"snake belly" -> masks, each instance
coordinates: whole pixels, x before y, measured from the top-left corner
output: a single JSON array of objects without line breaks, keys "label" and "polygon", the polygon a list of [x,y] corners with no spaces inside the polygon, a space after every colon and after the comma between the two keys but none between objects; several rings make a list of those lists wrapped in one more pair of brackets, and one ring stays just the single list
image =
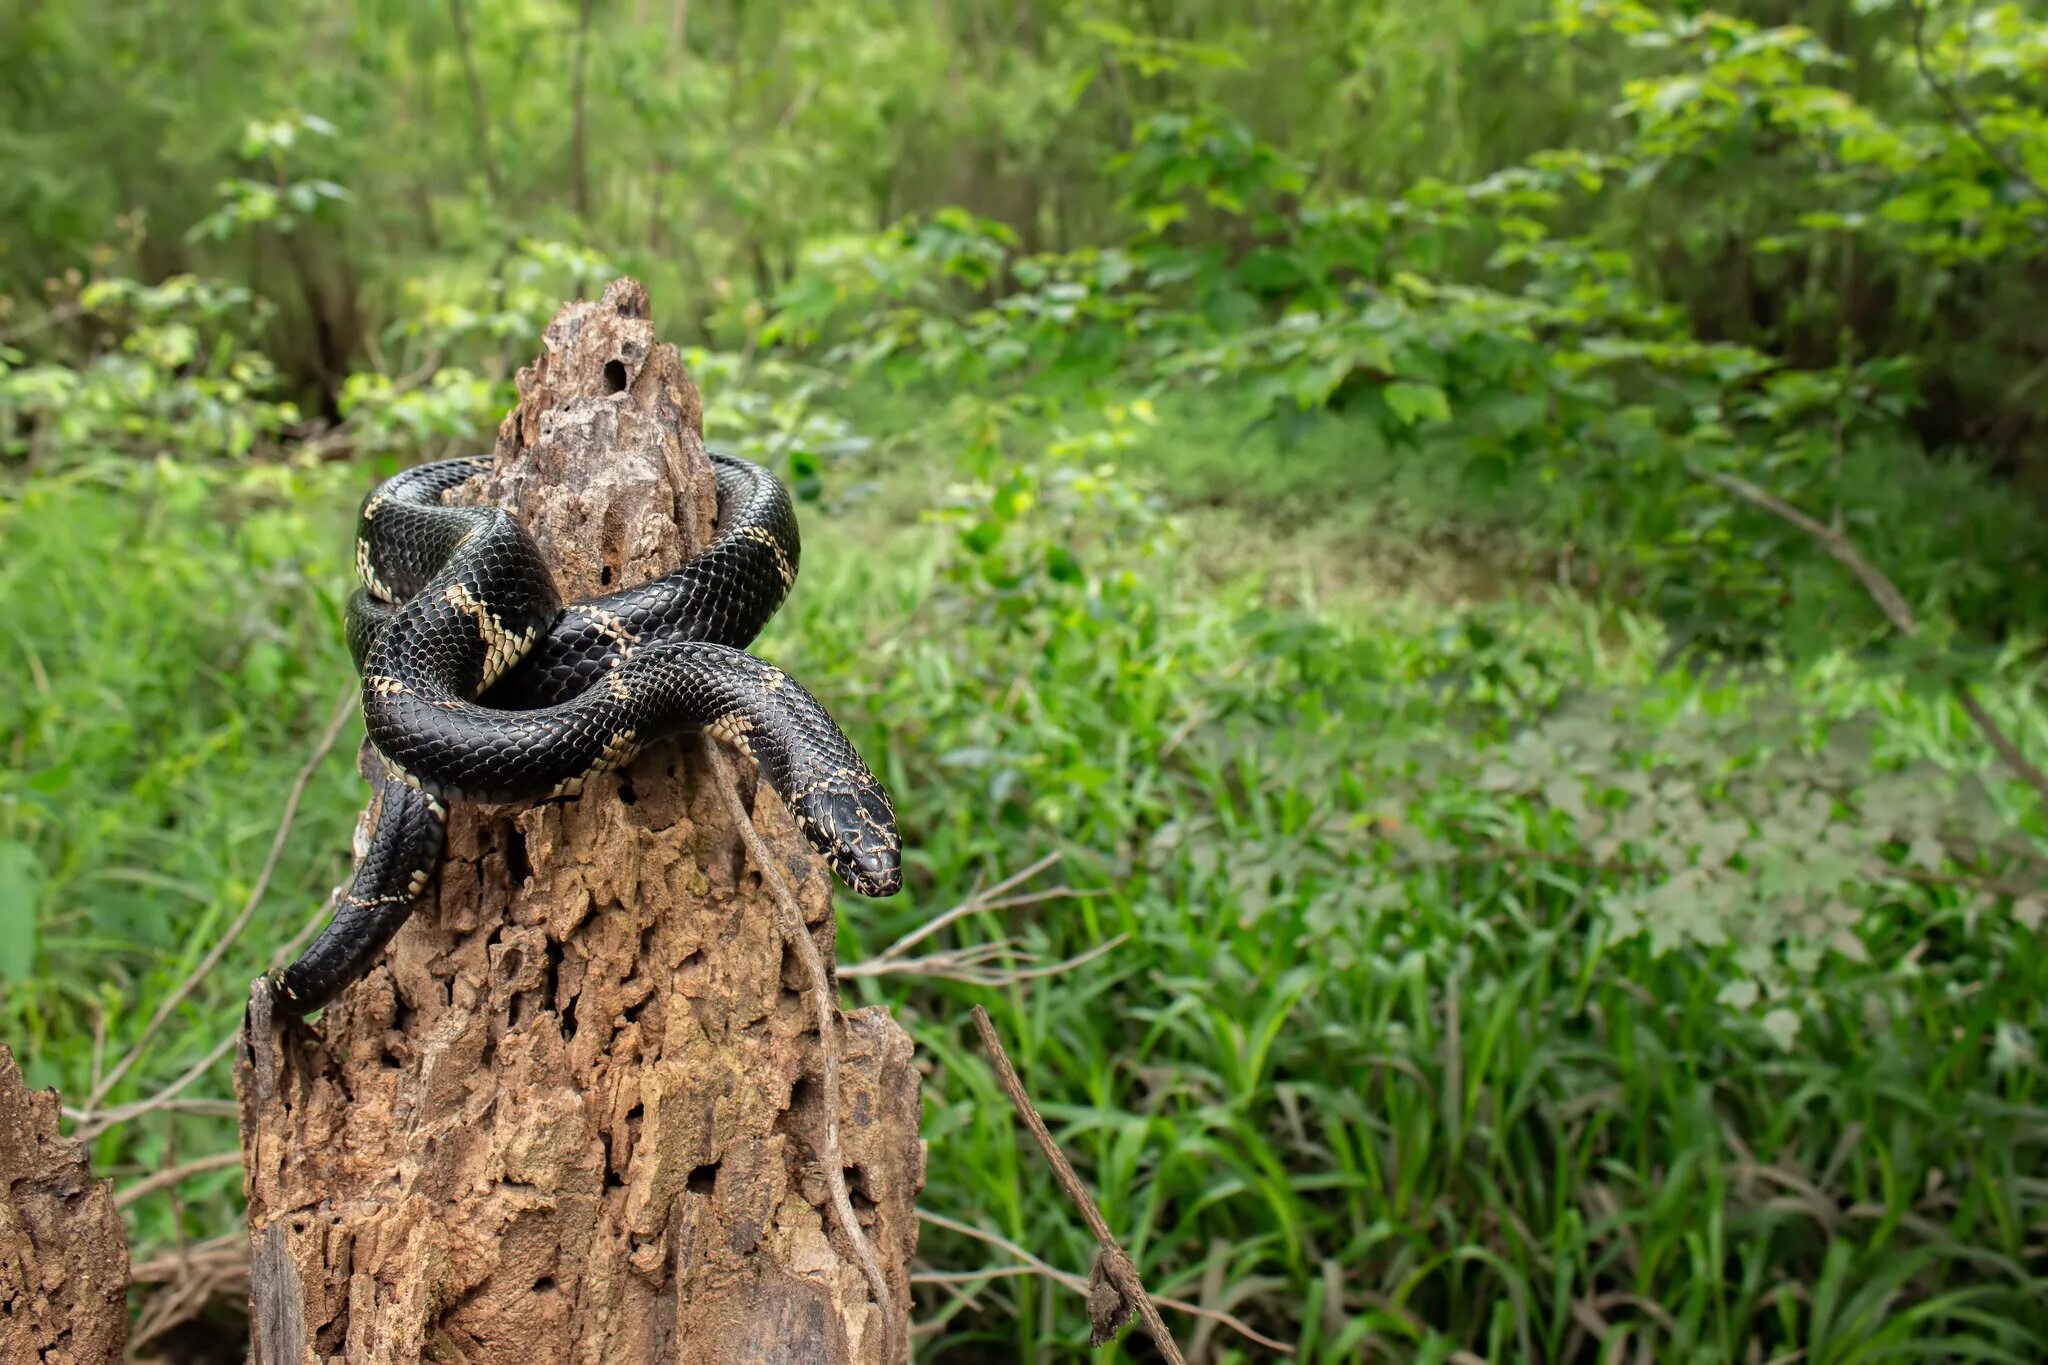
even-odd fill
[{"label": "snake belly", "polygon": [[794,678],[743,651],[785,598],[795,578],[800,549],[793,506],[778,480],[757,465],[713,451],[719,498],[718,534],[704,550],[662,579],[564,606],[531,534],[502,508],[445,506],[442,495],[491,466],[488,458],[441,461],[401,472],[368,495],[358,518],[357,569],[363,585],[349,600],[346,637],[360,674],[365,728],[377,756],[351,880],[337,892],[335,916],[299,959],[271,978],[279,1006],[299,1014],[319,1008],[369,970],[441,862],[447,801],[520,802],[575,794],[590,777],[623,765],[649,743],[702,729],[755,759],[814,847],[856,892],[890,896],[901,887],[900,844],[888,795],[823,707]]}]

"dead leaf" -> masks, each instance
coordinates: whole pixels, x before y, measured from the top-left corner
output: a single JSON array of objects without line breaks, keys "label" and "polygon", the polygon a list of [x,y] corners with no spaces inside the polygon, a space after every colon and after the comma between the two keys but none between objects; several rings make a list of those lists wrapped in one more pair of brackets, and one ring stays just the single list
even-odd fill
[{"label": "dead leaf", "polygon": [[1099,1253],[1091,1269],[1089,1281],[1088,1311],[1091,1324],[1090,1346],[1099,1347],[1113,1340],[1119,1330],[1129,1323],[1136,1310],[1136,1304],[1114,1280],[1109,1270],[1106,1255]]}]

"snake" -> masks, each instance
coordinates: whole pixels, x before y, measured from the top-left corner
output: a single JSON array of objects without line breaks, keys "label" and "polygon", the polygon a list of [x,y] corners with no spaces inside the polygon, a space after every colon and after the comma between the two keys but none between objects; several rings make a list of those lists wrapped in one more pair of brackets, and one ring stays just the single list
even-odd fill
[{"label": "snake", "polygon": [[346,641],[359,677],[372,795],[357,824],[354,866],[325,927],[294,962],[270,976],[274,1000],[288,1013],[310,1014],[366,974],[424,893],[442,861],[449,802],[513,804],[576,796],[594,776],[620,768],[649,745],[691,731],[705,732],[754,760],[816,852],[859,895],[886,898],[902,886],[901,843],[888,794],[823,706],[795,679],[746,651],[795,583],[801,548],[794,505],[771,471],[736,456],[711,450],[719,504],[714,539],[674,571],[642,584],[565,604],[533,535],[502,507],[447,505],[445,494],[494,466],[489,456],[434,461],[399,472],[370,491],[359,508],[355,546],[357,579],[343,618]]}]

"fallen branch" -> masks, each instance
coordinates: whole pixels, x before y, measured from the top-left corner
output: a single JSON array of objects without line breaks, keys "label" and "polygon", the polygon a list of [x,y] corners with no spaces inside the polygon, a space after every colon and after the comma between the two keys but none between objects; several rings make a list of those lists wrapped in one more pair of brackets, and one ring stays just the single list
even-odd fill
[{"label": "fallen branch", "polygon": [[1007,1055],[985,1009],[977,1004],[971,1014],[1001,1085],[1051,1165],[1057,1183],[1083,1217],[1101,1248],[1088,1281],[1091,1346],[1108,1342],[1136,1311],[1169,1365],[1184,1365],[1184,1358],[1144,1286],[1133,1262],[1113,1235],[1091,1195],[1087,1191],[1031,1101]]},{"label": "fallen branch", "polygon": [[821,957],[781,865],[767,847],[741,797],[734,772],[718,742],[707,734],[699,738],[733,822],[776,906],[784,943],[801,958],[809,978],[821,1056],[821,1104],[824,1122],[823,1150],[817,1153],[835,1222],[856,1255],[882,1319],[884,1334],[883,1360],[898,1361],[903,1344],[896,1340],[899,1330],[884,1272],[853,1210],[839,1147],[840,1088],[838,1031],[835,1026],[836,1000]]}]

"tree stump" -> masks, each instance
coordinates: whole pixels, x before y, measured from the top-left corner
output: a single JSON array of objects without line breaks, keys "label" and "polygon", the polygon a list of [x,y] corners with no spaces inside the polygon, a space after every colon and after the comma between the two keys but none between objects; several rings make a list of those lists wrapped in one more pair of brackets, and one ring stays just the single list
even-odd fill
[{"label": "tree stump", "polygon": [[127,1293],[130,1269],[126,1229],[117,1210],[109,1181],[93,1179],[82,1145],[59,1137],[60,1102],[56,1091],[29,1092],[12,1054],[0,1045],[0,1361],[41,1362],[45,1365],[94,1365],[121,1360],[128,1333]]},{"label": "tree stump", "polygon": [[[824,1133],[819,1042],[804,967],[779,936],[772,903],[717,790],[689,747],[659,746],[570,799],[517,809],[453,808],[445,867],[376,969],[310,1025],[273,1018],[258,982],[237,1070],[252,1256],[252,1328],[258,1365],[306,1362],[884,1362],[905,1331],[922,1159],[919,1084],[908,1037],[882,1009],[839,1014],[841,1160],[899,1320],[885,1325],[852,1248],[831,1219],[817,1153]],[[519,374],[520,403],[499,428],[495,469],[457,494],[508,507],[533,531],[569,601],[666,574],[709,539],[715,518],[714,482],[701,439],[701,403],[673,345],[656,344],[644,289],[620,279],[595,303],[568,304],[547,328],[539,361]],[[771,789],[738,763],[756,826],[784,870],[829,970],[833,948],[832,883]]]}]

